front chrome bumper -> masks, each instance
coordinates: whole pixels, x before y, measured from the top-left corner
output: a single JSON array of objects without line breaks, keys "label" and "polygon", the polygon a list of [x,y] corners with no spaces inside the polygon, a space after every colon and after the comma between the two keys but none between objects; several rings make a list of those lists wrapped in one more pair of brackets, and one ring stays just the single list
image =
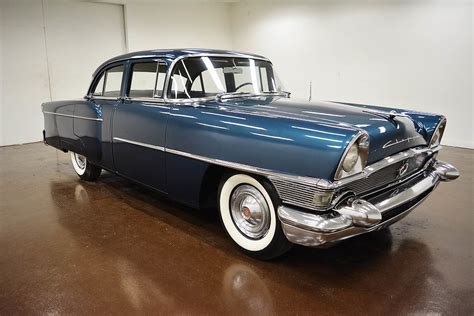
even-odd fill
[{"label": "front chrome bumper", "polygon": [[440,181],[448,181],[456,179],[459,175],[458,170],[453,166],[445,162],[437,161],[424,175],[421,180],[413,181],[403,184],[368,200],[355,198],[343,205],[337,206],[331,213],[317,214],[309,213],[285,206],[279,206],[278,215],[287,238],[290,242],[306,246],[317,247],[337,242],[357,235],[381,229],[394,223],[407,215],[433,191]]}]

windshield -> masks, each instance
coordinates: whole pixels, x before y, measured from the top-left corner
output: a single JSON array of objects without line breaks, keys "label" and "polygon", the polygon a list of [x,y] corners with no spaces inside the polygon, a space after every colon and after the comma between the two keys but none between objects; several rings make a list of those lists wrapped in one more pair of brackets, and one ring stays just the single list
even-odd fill
[{"label": "windshield", "polygon": [[168,97],[172,99],[181,99],[214,97],[229,94],[233,94],[237,95],[244,94],[258,95],[272,93],[281,93],[284,89],[275,74],[271,63],[264,60],[244,58],[226,57],[216,57],[207,56],[203,57],[190,57],[179,60],[173,70],[170,80],[168,92]]}]

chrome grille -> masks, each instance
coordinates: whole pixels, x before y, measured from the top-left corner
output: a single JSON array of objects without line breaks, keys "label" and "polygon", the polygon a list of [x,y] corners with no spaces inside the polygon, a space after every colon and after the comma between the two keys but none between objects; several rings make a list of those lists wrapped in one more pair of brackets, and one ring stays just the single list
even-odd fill
[{"label": "chrome grille", "polygon": [[[303,183],[289,180],[283,177],[268,176],[274,186],[279,196],[284,203],[309,209],[319,211],[324,211],[331,207],[331,200],[334,194],[338,192],[350,191],[358,195],[368,193],[381,188],[397,180],[402,180],[414,174],[422,169],[432,156],[432,152],[422,152],[389,165],[372,173],[367,177],[352,181],[340,187],[336,187],[323,189],[314,184]],[[329,194],[330,198],[328,203],[322,204],[315,200],[315,196]],[[399,170],[407,161],[408,165],[407,170],[403,176],[399,176]]]},{"label": "chrome grille", "polygon": [[327,205],[323,205],[316,203],[314,199],[315,193],[320,192],[327,192],[332,195],[332,191],[325,191],[317,188],[317,186],[287,181],[289,180],[270,177],[271,181],[275,187],[279,196],[283,202],[293,205],[314,210],[319,210],[327,208]]},{"label": "chrome grille", "polygon": [[[400,180],[405,178],[420,170],[424,166],[426,162],[429,158],[429,154],[423,153],[413,157],[403,160],[388,166],[373,173],[366,178],[354,181],[343,187],[346,189],[354,192],[357,194],[361,194],[388,184],[396,180]],[[399,177],[399,171],[402,166],[406,161],[408,164],[408,168],[406,172],[403,176]]]}]

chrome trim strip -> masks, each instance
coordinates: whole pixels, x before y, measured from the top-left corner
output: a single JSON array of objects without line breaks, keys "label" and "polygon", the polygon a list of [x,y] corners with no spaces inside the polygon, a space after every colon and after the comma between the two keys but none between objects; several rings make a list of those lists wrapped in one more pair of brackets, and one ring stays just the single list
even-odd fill
[{"label": "chrome trim strip", "polygon": [[113,140],[120,141],[118,142],[123,142],[139,146],[161,151],[165,151],[165,148],[161,146],[158,146],[140,142],[130,140],[122,138],[117,137],[113,137]]},{"label": "chrome trim strip", "polygon": [[277,172],[262,168],[249,166],[244,164],[238,163],[207,157],[165,147],[134,141],[123,138],[117,137],[113,137],[113,139],[118,141],[132,144],[157,150],[164,151],[164,152],[201,161],[230,168],[237,170],[279,179],[301,183],[305,183],[316,186],[320,183],[324,183],[326,180],[317,179],[313,178],[296,176]]},{"label": "chrome trim strip", "polygon": [[255,167],[249,165],[212,158],[207,157],[186,152],[169,148],[164,151],[174,154],[218,165],[256,174],[265,176],[272,180],[272,179],[285,180],[307,185],[311,185],[323,190],[334,190],[351,182],[357,180],[367,177],[371,174],[387,166],[424,152],[435,152],[440,150],[441,146],[433,148],[410,149],[392,156],[387,157],[380,161],[368,166],[359,174],[348,177],[338,181],[332,182],[323,179],[301,176],[292,175],[263,168]]},{"label": "chrome trim strip", "polygon": [[67,114],[60,113],[56,113],[47,111],[43,111],[44,114],[54,115],[59,116],[75,118],[80,119],[96,121],[103,121],[103,119],[101,118],[95,118],[79,116]]},{"label": "chrome trim strip", "polygon": [[365,168],[366,170],[360,175],[355,175],[332,183],[326,180],[316,178],[292,175],[279,172],[264,168],[254,167],[249,165],[198,155],[187,152],[155,145],[134,141],[118,137],[114,137],[113,139],[119,141],[162,151],[168,153],[185,157],[213,164],[259,175],[265,176],[271,181],[273,180],[288,181],[300,184],[313,186],[317,190],[334,190],[352,181],[368,176],[372,173],[398,161],[411,157],[419,153],[430,151],[438,151],[441,147],[439,146],[433,149],[428,148],[416,149],[410,149],[406,151],[384,159]]},{"label": "chrome trim strip", "polygon": [[275,178],[302,183],[318,186],[318,184],[326,183],[326,180],[318,179],[314,178],[291,175],[273,171],[268,169],[263,168],[255,167],[249,165],[222,160],[198,155],[190,153],[169,148],[166,148],[165,151],[172,154],[178,155],[189,158],[230,168],[237,170],[251,173],[265,176],[270,178],[274,177]]}]

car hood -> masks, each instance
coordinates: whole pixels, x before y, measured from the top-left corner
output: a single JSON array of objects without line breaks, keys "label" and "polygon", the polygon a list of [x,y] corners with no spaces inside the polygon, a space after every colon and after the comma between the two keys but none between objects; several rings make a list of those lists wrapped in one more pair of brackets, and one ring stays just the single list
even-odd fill
[{"label": "car hood", "polygon": [[251,115],[276,117],[313,123],[319,126],[337,127],[342,129],[363,130],[369,134],[370,145],[369,150],[369,164],[387,156],[413,147],[426,145],[426,132],[422,124],[411,117],[398,112],[402,116],[389,116],[364,106],[351,104],[345,104],[334,102],[315,101],[311,102],[286,98],[272,98],[265,98],[233,99],[219,102],[220,106],[226,107],[228,111],[246,113]]}]

